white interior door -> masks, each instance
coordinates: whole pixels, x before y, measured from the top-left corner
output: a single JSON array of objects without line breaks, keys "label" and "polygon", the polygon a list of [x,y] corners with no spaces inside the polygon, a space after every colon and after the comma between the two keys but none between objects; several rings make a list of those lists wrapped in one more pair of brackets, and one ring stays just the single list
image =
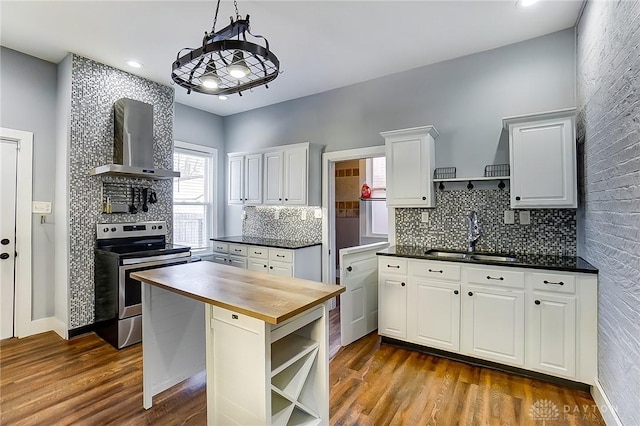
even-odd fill
[{"label": "white interior door", "polygon": [[10,141],[0,140],[0,263],[0,293],[1,297],[0,308],[0,339],[14,337],[14,313],[15,291],[15,241],[16,229],[15,212],[16,190],[17,154],[17,143]]},{"label": "white interior door", "polygon": [[385,248],[390,244],[386,242],[372,244],[342,249],[340,251],[340,274],[341,280],[340,284],[346,287],[346,291],[340,295],[341,345],[345,346],[359,339],[374,330],[378,328],[378,273],[376,252]]}]

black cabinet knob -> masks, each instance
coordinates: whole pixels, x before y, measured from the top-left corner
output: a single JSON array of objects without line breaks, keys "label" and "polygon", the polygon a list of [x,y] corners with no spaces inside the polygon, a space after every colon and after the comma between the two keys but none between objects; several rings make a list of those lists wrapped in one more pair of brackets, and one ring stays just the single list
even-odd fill
[{"label": "black cabinet knob", "polygon": [[401,286],[405,287],[403,286],[407,285],[403,282],[401,284]]},{"label": "black cabinet knob", "polygon": [[520,201],[521,199],[521,197],[519,196],[517,196],[515,197],[516,201]]},{"label": "black cabinet knob", "polygon": [[271,267],[270,265],[270,269],[273,269],[272,265]]},{"label": "black cabinet knob", "polygon": [[540,300],[536,300],[533,302],[537,305],[540,305],[541,304]]},{"label": "black cabinet knob", "polygon": [[7,253],[3,253],[1,254],[0,255],[0,259],[5,260],[9,258],[11,256]]},{"label": "black cabinet knob", "polygon": [[264,268],[268,267],[266,266],[268,265],[263,265]]},{"label": "black cabinet knob", "polygon": [[288,198],[285,198],[285,201],[288,201]]},{"label": "black cabinet knob", "polygon": [[279,198],[279,201],[282,201],[282,198]]},{"label": "black cabinet knob", "polygon": [[424,196],[423,195],[422,200],[426,200],[426,197]]},{"label": "black cabinet knob", "polygon": [[6,239],[2,239],[0,242],[0,244],[4,245],[8,245],[10,242],[10,240],[5,238]]},{"label": "black cabinet knob", "polygon": [[350,266],[345,269],[349,272],[353,271],[352,270],[352,267]]},{"label": "black cabinet knob", "polygon": [[469,291],[468,294],[469,296],[473,296],[473,292]]},{"label": "black cabinet knob", "polygon": [[459,291],[458,290],[454,290],[454,294],[457,295],[459,294]]}]

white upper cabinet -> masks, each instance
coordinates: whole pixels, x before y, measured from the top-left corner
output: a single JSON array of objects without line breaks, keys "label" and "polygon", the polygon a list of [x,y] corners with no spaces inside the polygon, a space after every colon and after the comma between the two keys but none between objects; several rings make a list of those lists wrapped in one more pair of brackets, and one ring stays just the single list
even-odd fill
[{"label": "white upper cabinet", "polygon": [[288,205],[319,206],[321,199],[321,164],[322,146],[308,143],[297,144],[274,147],[259,153],[232,153],[228,155],[229,160],[228,191],[230,204],[263,205]]},{"label": "white upper cabinet", "polygon": [[229,204],[243,204],[244,200],[244,155],[230,155],[228,161],[228,200]]},{"label": "white upper cabinet", "polygon": [[282,204],[283,198],[283,174],[284,170],[283,163],[283,151],[276,151],[274,152],[269,152],[264,154],[264,204],[272,204],[277,205]]},{"label": "white upper cabinet", "polygon": [[306,148],[284,150],[284,197],[283,204],[288,205],[307,205],[307,179],[308,149]]},{"label": "white upper cabinet", "polygon": [[577,208],[577,198],[575,120],[575,108],[562,110],[507,118],[503,119],[503,124],[509,133],[509,140],[511,175],[511,208]]},{"label": "white upper cabinet", "polygon": [[392,207],[435,207],[435,197],[432,178],[435,167],[435,139],[439,136],[437,131],[432,125],[414,128],[379,133],[385,138],[387,169],[387,206]]}]

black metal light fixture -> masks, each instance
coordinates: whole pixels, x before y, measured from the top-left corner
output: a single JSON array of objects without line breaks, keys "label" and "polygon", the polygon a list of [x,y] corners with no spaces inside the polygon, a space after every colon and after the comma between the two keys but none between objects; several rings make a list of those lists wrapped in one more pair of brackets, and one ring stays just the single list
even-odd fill
[{"label": "black metal light fixture", "polygon": [[[238,93],[242,97],[242,92],[262,85],[266,86],[278,76],[280,63],[276,56],[270,51],[268,41],[264,36],[251,34],[249,24],[249,14],[245,19],[241,19],[237,7],[237,1],[234,1],[236,16],[230,18],[230,25],[216,32],[215,28],[220,4],[218,0],[213,25],[211,32],[205,32],[201,47],[183,49],[178,52],[176,61],[172,65],[172,80],[180,86],[186,89],[188,94],[194,91],[201,93],[222,96]],[[247,41],[247,35],[264,41],[264,46]],[[181,56],[185,50],[189,52]]]}]

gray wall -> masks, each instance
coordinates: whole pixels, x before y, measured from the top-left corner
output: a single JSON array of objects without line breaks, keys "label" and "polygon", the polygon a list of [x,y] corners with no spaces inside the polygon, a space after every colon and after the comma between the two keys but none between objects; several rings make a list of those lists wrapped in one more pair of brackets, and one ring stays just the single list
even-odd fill
[{"label": "gray wall", "polygon": [[638,53],[640,10],[640,1],[611,2],[605,1],[589,1],[579,22],[577,33],[578,138],[583,164],[581,213],[583,232],[579,247],[582,256],[599,268],[598,345],[598,361],[599,381],[624,425],[640,425],[640,272],[640,91],[640,57]]},{"label": "gray wall", "polygon": [[[33,200],[54,202],[55,184],[53,177],[55,173],[56,109],[57,70],[54,64],[2,47],[0,51],[0,90],[2,94],[0,108],[0,126],[34,133],[33,166]],[[52,279],[54,272],[54,230],[55,214],[47,215],[47,223],[41,225],[39,215],[32,215],[32,319],[39,319],[54,315],[54,283]]]},{"label": "gray wall", "polygon": [[218,149],[218,157],[217,172],[215,180],[218,201],[217,218],[217,235],[211,236],[224,236],[224,208],[226,204],[226,181],[225,176],[226,158],[224,146],[224,135],[223,118],[219,116],[182,104],[175,103],[174,108],[175,112],[174,121],[174,140],[196,144]]},{"label": "gray wall", "polygon": [[[244,151],[297,142],[311,142],[326,145],[325,152],[384,144],[379,132],[389,130],[432,124],[439,130],[440,136],[436,141],[436,166],[457,166],[459,176],[482,176],[485,164],[508,161],[508,150],[501,132],[501,118],[508,116],[575,106],[575,49],[573,28],[542,37],[342,88],[231,116],[225,118],[225,140],[227,152]],[[226,230],[229,235],[240,232],[239,209],[229,208],[226,217]]]}]

